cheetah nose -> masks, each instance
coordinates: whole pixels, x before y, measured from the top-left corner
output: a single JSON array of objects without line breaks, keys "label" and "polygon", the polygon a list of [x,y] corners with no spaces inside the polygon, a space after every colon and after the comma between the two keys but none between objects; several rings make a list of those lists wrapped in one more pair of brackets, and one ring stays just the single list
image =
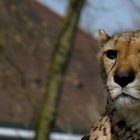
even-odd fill
[{"label": "cheetah nose", "polygon": [[130,72],[117,72],[114,76],[114,81],[118,84],[123,88],[124,87],[130,83],[134,81],[135,77],[135,75],[133,71],[128,71]]}]

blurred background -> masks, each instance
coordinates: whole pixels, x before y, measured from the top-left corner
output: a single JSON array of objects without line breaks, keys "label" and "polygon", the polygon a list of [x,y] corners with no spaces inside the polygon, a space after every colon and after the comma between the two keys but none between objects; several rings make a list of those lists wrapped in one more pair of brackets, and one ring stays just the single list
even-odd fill
[{"label": "blurred background", "polygon": [[[35,130],[38,120],[42,102],[43,102],[45,92],[45,88],[48,80],[48,69],[51,62],[53,52],[56,44],[61,34],[62,29],[65,22],[70,0],[0,0],[0,139],[9,139],[7,140],[16,139],[20,140],[23,139],[33,139],[35,134]],[[52,130],[51,137],[52,140],[79,140],[83,134],[87,133],[91,126],[97,119],[100,114],[104,112],[105,105],[104,92],[103,86],[100,77],[100,71],[98,62],[96,56],[99,47],[97,42],[94,38],[94,35],[98,29],[104,29],[111,35],[119,32],[126,31],[135,30],[140,28],[140,1],[136,0],[86,0],[80,13],[81,17],[79,21],[79,27],[78,27],[72,44],[73,48],[62,88],[61,97],[57,106],[58,107],[56,120]]]}]

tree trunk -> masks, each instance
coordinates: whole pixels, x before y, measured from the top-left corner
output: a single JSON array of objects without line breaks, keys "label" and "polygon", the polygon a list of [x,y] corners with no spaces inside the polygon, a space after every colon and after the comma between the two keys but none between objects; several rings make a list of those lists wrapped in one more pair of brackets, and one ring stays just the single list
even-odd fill
[{"label": "tree trunk", "polygon": [[75,36],[76,30],[80,15],[82,6],[84,5],[85,0],[70,0],[70,3],[63,30],[61,34],[55,47],[55,50],[52,57],[52,61],[50,66],[49,73],[48,82],[46,88],[44,100],[42,106],[40,113],[38,122],[37,127],[36,135],[35,140],[49,140],[49,135],[52,128],[52,123],[54,122],[57,110],[57,107],[61,93],[60,91],[61,91],[64,79],[64,77],[69,58],[72,51],[72,44]]}]

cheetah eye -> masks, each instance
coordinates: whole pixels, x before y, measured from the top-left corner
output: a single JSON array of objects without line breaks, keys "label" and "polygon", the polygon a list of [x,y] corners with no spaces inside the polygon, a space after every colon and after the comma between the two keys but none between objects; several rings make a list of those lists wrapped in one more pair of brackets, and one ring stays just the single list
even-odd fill
[{"label": "cheetah eye", "polygon": [[106,51],[106,56],[110,59],[116,59],[117,55],[117,51],[115,50],[110,50]]}]

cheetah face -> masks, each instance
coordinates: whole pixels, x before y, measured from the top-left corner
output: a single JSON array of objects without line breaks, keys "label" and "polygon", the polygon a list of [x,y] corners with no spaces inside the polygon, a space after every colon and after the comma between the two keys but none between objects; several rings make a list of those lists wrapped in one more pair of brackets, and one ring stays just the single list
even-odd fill
[{"label": "cheetah face", "polygon": [[102,47],[101,48],[99,54],[99,58],[101,65],[102,71],[102,75],[106,85],[109,92],[108,91],[109,96],[115,105],[116,107],[120,108],[120,107],[132,109],[133,108],[140,108],[140,31],[132,32],[128,32],[117,35],[111,37],[106,33],[102,30],[100,31],[99,32],[99,39]]}]

